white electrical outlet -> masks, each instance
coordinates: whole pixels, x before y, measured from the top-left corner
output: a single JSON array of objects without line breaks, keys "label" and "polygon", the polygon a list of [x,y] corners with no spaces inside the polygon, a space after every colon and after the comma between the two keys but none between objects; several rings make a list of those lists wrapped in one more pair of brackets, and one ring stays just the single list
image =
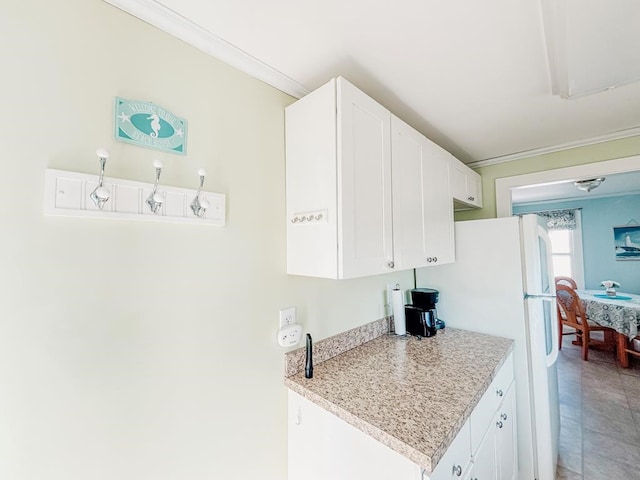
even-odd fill
[{"label": "white electrical outlet", "polygon": [[296,313],[296,306],[292,307],[288,307],[280,310],[279,315],[279,328],[281,329],[288,325],[295,324],[297,316]]}]

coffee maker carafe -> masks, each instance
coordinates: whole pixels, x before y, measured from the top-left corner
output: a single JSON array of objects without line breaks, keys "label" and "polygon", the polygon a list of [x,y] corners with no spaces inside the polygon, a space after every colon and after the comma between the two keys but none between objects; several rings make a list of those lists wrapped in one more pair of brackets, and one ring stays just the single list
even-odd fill
[{"label": "coffee maker carafe", "polygon": [[424,337],[430,337],[436,334],[437,330],[436,326],[437,316],[436,304],[438,300],[439,293],[438,290],[427,288],[417,288],[411,290],[411,296],[412,304],[405,306],[406,327],[409,334]]}]

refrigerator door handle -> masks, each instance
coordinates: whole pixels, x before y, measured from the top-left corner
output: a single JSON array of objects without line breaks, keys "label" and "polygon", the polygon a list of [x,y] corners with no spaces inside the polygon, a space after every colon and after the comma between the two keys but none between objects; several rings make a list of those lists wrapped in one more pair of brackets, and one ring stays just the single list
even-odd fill
[{"label": "refrigerator door handle", "polygon": [[[552,348],[550,353],[546,357],[546,362],[548,367],[552,366],[557,360],[559,353],[559,322],[557,316],[554,315],[554,318],[551,319],[551,330]],[[542,301],[551,301],[551,312],[557,312],[556,302],[554,294],[551,298],[546,298]]]},{"label": "refrigerator door handle", "polygon": [[546,299],[556,299],[556,295],[554,294],[534,294],[524,293],[524,299],[533,299],[537,298]]}]

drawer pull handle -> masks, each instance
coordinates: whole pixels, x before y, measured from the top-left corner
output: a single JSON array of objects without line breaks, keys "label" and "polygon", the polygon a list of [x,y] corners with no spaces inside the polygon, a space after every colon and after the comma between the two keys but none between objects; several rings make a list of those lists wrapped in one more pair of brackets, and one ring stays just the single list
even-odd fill
[{"label": "drawer pull handle", "polygon": [[499,388],[496,392],[497,396],[502,397],[503,395],[503,391],[500,389]]},{"label": "drawer pull handle", "polygon": [[501,429],[502,427],[503,429],[503,423],[502,421],[498,421],[497,423],[496,421],[496,426],[499,426],[497,427]]},{"label": "drawer pull handle", "polygon": [[453,467],[453,474],[454,474],[459,477],[460,476],[462,475],[462,467],[459,465],[457,465]]},{"label": "drawer pull handle", "polygon": [[508,420],[506,419],[508,418],[506,413],[502,413],[501,415],[501,419],[504,421]]},{"label": "drawer pull handle", "polygon": [[388,267],[393,269],[395,267],[395,263],[392,261],[388,261],[387,265]]}]

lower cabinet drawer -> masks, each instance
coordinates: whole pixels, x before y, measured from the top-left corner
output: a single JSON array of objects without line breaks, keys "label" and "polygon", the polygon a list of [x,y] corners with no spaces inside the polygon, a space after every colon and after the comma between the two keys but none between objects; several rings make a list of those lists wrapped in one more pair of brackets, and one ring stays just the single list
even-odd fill
[{"label": "lower cabinet drawer", "polygon": [[470,443],[470,428],[469,421],[467,421],[451,444],[430,476],[423,475],[423,480],[463,480],[468,477],[468,473],[471,466],[470,462],[471,458]]},{"label": "lower cabinet drawer", "polygon": [[472,413],[469,420],[470,425],[471,447],[472,454],[475,454],[483,438],[488,426],[491,422],[495,413],[508,389],[513,379],[513,355],[511,354],[507,358],[498,373]]}]

